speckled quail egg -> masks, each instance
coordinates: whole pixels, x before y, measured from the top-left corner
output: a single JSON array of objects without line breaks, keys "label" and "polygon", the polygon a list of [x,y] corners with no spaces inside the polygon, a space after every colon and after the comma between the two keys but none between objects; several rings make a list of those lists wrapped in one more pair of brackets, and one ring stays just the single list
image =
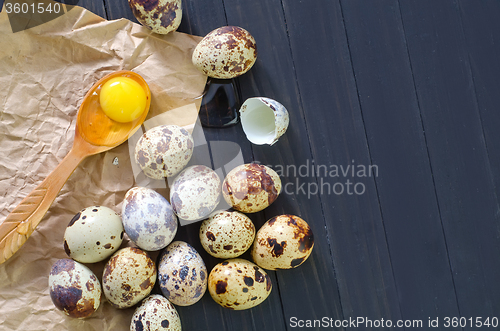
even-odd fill
[{"label": "speckled quail egg", "polygon": [[110,208],[102,206],[92,206],[84,209],[75,215],[69,223],[65,231],[64,238],[64,248],[68,256],[79,262],[86,263],[93,263],[101,261],[112,255],[120,246],[122,242],[124,230],[120,216]]},{"label": "speckled quail egg", "polygon": [[208,216],[216,208],[220,201],[221,182],[216,172],[209,168],[203,165],[198,165],[189,167],[182,171],[175,179],[171,187],[170,194],[170,201],[175,212],[179,218],[190,221],[202,219]]},{"label": "speckled quail egg", "polygon": [[216,265],[210,273],[208,283],[208,290],[215,302],[226,308],[237,310],[242,310],[254,307],[263,302],[269,295],[272,289],[272,284],[270,278],[265,271],[258,266],[244,259],[230,259]]},{"label": "speckled quail egg", "polygon": [[201,243],[205,250],[212,256],[225,259],[234,258],[241,255],[250,248],[254,240],[255,234],[255,227],[252,221],[245,215],[236,211],[218,211],[211,214],[209,218],[203,221],[200,227],[199,235]]},{"label": "speckled quail egg", "polygon": [[140,306],[135,311],[133,315],[130,327],[130,331],[155,331],[159,330],[172,331],[182,331],[180,318],[178,313],[174,306],[164,297],[157,294],[153,294],[143,300]]},{"label": "speckled quail egg", "polygon": [[56,308],[62,311],[68,316],[76,318],[84,318],[88,317],[97,310],[100,304],[101,294],[101,286],[99,281],[92,271],[84,265],[70,259],[62,259],[55,262],[52,266],[48,280],[49,282],[50,296]]},{"label": "speckled quail egg", "polygon": [[154,32],[160,34],[166,34],[177,29],[181,23],[182,15],[182,7],[181,0],[159,0],[155,1],[143,0],[129,0],[129,5],[136,19],[143,25],[149,28]]},{"label": "speckled quail egg", "polygon": [[125,231],[131,240],[140,248],[149,251],[154,251],[162,249],[168,245],[173,239],[177,231],[177,218],[169,202],[161,195],[152,189],[141,187],[134,187],[127,192],[122,207],[122,220]]},{"label": "speckled quail egg", "polygon": [[135,160],[146,176],[156,179],[162,179],[165,177],[172,177],[181,171],[188,163],[192,155],[194,147],[193,139],[190,133],[186,130],[176,125],[161,125],[146,131],[136,144],[135,153]]},{"label": "speckled quail egg", "polygon": [[314,244],[314,237],[311,229],[305,221],[299,217],[291,215],[280,215],[269,220],[258,230],[251,253],[254,262],[261,267],[268,270],[287,269],[294,268],[302,264],[311,254]]},{"label": "speckled quail egg", "polygon": [[214,78],[227,79],[236,77],[245,73],[253,66],[257,58],[257,49],[254,37],[247,31],[241,27],[233,26],[225,26],[214,30],[205,36],[196,47],[192,55],[192,61],[195,66],[206,75]]},{"label": "speckled quail egg", "polygon": [[269,167],[255,163],[250,163],[241,165],[235,168],[228,173],[222,185],[223,196],[226,202],[236,210],[246,213],[252,213],[260,211],[272,204],[277,198],[281,190],[281,181],[277,173]]},{"label": "speckled quail egg", "polygon": [[204,261],[198,253],[192,246],[185,242],[179,241],[174,241],[164,249],[161,255],[158,270],[160,288],[163,294],[168,300],[176,305],[183,306],[189,306],[199,301],[205,293],[207,286],[207,270]]},{"label": "speckled quail egg", "polygon": [[157,272],[153,261],[147,253],[138,248],[132,247],[126,247],[116,252],[105,265],[102,280],[104,293],[109,302],[114,306],[118,308],[126,308],[131,307],[149,295],[155,284]]}]

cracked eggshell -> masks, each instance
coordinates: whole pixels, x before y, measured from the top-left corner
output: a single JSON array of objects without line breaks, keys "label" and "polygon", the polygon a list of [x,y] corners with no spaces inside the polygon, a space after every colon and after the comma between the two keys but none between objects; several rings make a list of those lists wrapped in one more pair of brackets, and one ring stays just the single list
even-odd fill
[{"label": "cracked eggshell", "polygon": [[192,155],[194,147],[193,139],[190,133],[186,130],[176,125],[161,125],[146,131],[136,144],[135,153],[135,160],[146,176],[156,179],[162,179],[165,177],[172,177],[181,171],[188,163]]},{"label": "cracked eggshell", "polygon": [[257,145],[261,145],[265,144],[272,145],[277,142],[280,137],[286,132],[289,124],[289,116],[288,112],[284,106],[278,102],[272,99],[262,97],[248,98],[240,108],[240,115],[242,127],[248,140],[252,143]]},{"label": "cracked eggshell", "polygon": [[191,221],[202,219],[208,216],[216,208],[220,201],[221,182],[216,172],[209,168],[203,165],[195,165],[187,168],[180,173],[175,179],[171,187],[170,194],[170,202],[174,210],[178,217],[184,220]]},{"label": "cracked eggshell", "polygon": [[222,185],[222,191],[225,201],[236,210],[246,213],[254,213],[263,210],[274,202],[281,191],[281,181],[277,173],[272,169],[266,166],[255,163],[250,163],[241,165],[235,168],[228,173]]},{"label": "cracked eggshell", "polygon": [[155,264],[147,253],[138,248],[132,247],[126,247],[116,252],[105,265],[102,280],[104,293],[108,301],[115,307],[120,309],[131,307],[149,295],[155,284],[157,274]]},{"label": "cracked eggshell", "polygon": [[189,306],[199,301],[205,293],[207,286],[207,270],[204,262],[200,255],[192,246],[185,242],[179,241],[175,241],[165,248],[161,255],[158,270],[160,287],[163,294],[169,301],[176,305],[183,306]]},{"label": "cracked eggshell", "polygon": [[125,231],[131,240],[140,248],[149,251],[155,251],[165,248],[173,239],[178,229],[177,218],[170,204],[162,195],[151,189],[143,187],[134,187],[127,192],[122,206],[122,220]]},{"label": "cracked eggshell", "polygon": [[132,317],[130,328],[131,331],[155,330],[182,331],[180,318],[178,313],[174,306],[164,297],[155,293],[144,299],[139,307],[135,311]]},{"label": "cracked eggshell", "polygon": [[178,29],[182,19],[182,4],[181,0],[159,0],[155,1],[145,0],[128,0],[129,5],[134,15],[139,22],[150,29],[154,32],[160,34],[165,34]]},{"label": "cracked eggshell", "polygon": [[55,262],[52,266],[48,280],[50,292],[50,296],[56,308],[62,311],[67,315],[74,318],[84,318],[88,317],[96,311],[100,305],[101,295],[101,285],[98,279],[90,269],[83,265],[70,259],[62,259]]},{"label": "cracked eggshell", "polygon": [[271,279],[263,269],[249,261],[242,259],[230,259],[216,265],[210,273],[208,283],[209,292],[216,303],[224,307],[235,310],[242,310],[251,308],[256,306],[263,302],[269,295],[272,289]]},{"label": "cracked eggshell", "polygon": [[255,40],[251,34],[243,28],[235,26],[225,26],[214,30],[205,36],[196,47],[192,55],[192,61],[195,66],[206,75],[214,78],[227,79],[236,77],[245,73],[254,65],[257,57],[257,49]]},{"label": "cracked eggshell", "polygon": [[225,259],[238,257],[250,248],[254,240],[256,230],[252,221],[245,215],[236,211],[217,211],[210,215],[208,219],[202,222],[199,233],[201,243],[205,250],[211,255],[215,257]]},{"label": "cracked eggshell", "polygon": [[67,255],[77,261],[84,263],[93,263],[101,261],[112,255],[120,246],[122,242],[124,230],[120,216],[110,208],[102,206],[91,206],[82,210],[74,216],[66,228],[64,236],[64,248]]},{"label": "cracked eggshell", "polygon": [[269,220],[261,227],[257,233],[251,253],[255,263],[261,267],[268,270],[289,269],[297,267],[303,263],[310,255],[314,246],[314,237],[311,229],[308,224],[304,220],[297,216],[291,215],[280,215]]}]

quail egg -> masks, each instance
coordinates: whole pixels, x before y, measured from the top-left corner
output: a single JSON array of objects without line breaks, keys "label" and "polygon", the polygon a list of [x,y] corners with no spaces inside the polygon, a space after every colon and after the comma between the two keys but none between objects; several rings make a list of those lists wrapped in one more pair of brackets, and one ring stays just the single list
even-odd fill
[{"label": "quail egg", "polygon": [[154,32],[160,34],[166,34],[177,29],[181,23],[182,15],[182,5],[181,0],[159,0],[155,1],[143,0],[129,0],[128,2],[136,19],[143,25],[149,28]]},{"label": "quail egg", "polygon": [[101,295],[101,286],[98,279],[90,269],[83,265],[70,259],[62,259],[55,262],[52,266],[48,280],[49,282],[50,296],[56,308],[62,311],[68,316],[76,318],[84,318],[88,317],[96,311],[100,305]]},{"label": "quail egg", "polygon": [[192,246],[185,242],[179,241],[174,241],[164,249],[161,255],[158,270],[160,287],[163,294],[168,300],[176,305],[183,306],[189,306],[199,301],[205,292],[207,287],[207,270],[204,261],[198,253]]},{"label": "quail egg", "polygon": [[202,222],[199,233],[200,240],[202,245],[207,252],[214,257],[226,259],[236,257],[241,255],[252,246],[255,235],[255,227],[252,221],[245,215],[236,211],[217,211],[210,215],[208,219]]},{"label": "quail egg", "polygon": [[281,190],[281,181],[277,173],[269,167],[255,163],[250,163],[241,165],[235,168],[228,173],[222,185],[222,191],[225,201],[236,210],[246,213],[252,213],[260,211],[272,204],[277,198]]},{"label": "quail egg", "polygon": [[307,223],[299,217],[291,215],[280,215],[269,220],[258,230],[251,253],[254,262],[261,267],[268,270],[287,269],[294,268],[302,264],[311,254],[314,244],[314,237],[311,229]]},{"label": "quail egg", "polygon": [[214,78],[227,79],[236,77],[245,73],[254,65],[257,57],[257,49],[255,40],[251,34],[243,28],[235,26],[225,26],[214,30],[205,36],[196,47],[192,55],[192,61],[195,66],[206,75]]},{"label": "quail egg", "polygon": [[237,310],[242,310],[254,307],[263,302],[269,295],[272,289],[272,284],[270,278],[265,271],[258,266],[244,259],[230,259],[216,265],[210,273],[208,283],[208,290],[215,302],[226,308]]},{"label": "quail egg", "polygon": [[135,311],[132,317],[130,328],[131,331],[154,331],[158,330],[175,331],[181,331],[181,323],[179,315],[174,306],[164,297],[157,294],[153,294],[143,300],[140,306]]},{"label": "quail egg", "polygon": [[136,144],[135,153],[135,160],[146,176],[155,179],[162,179],[165,177],[172,177],[181,171],[188,163],[192,155],[194,147],[193,139],[190,133],[186,130],[176,125],[161,125],[146,131]]},{"label": "quail egg", "polygon": [[169,202],[161,195],[152,189],[141,187],[134,187],[127,192],[122,206],[122,220],[125,231],[131,240],[140,248],[149,251],[156,251],[164,248],[172,241],[177,231],[177,219]]},{"label": "quail egg", "polygon": [[84,209],[75,215],[69,223],[65,231],[64,238],[64,248],[68,256],[79,262],[86,263],[93,263],[101,261],[112,255],[120,246],[122,242],[124,230],[120,216],[110,208],[102,206],[92,206]]},{"label": "quail egg", "polygon": [[180,173],[175,179],[171,187],[170,194],[170,201],[175,212],[179,218],[189,221],[199,220],[208,216],[216,208],[220,201],[221,181],[215,171],[203,165],[195,165],[187,168]]},{"label": "quail egg", "polygon": [[126,247],[116,252],[105,265],[102,280],[104,293],[109,302],[114,306],[118,308],[126,308],[131,307],[149,295],[155,283],[157,275],[155,265],[147,253],[138,248],[130,247]]}]

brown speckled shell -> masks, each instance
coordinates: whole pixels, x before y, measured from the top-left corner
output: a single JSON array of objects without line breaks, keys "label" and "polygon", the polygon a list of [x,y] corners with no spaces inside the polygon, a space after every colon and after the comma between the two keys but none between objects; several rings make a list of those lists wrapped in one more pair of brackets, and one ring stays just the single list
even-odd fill
[{"label": "brown speckled shell", "polygon": [[146,131],[138,141],[135,150],[135,160],[146,176],[156,179],[162,179],[165,177],[172,177],[181,171],[188,163],[192,155],[194,147],[194,142],[192,137],[187,130],[176,125],[161,125]]},{"label": "brown speckled shell", "polygon": [[174,306],[164,297],[160,295],[155,294],[144,299],[140,306],[135,311],[131,321],[130,331],[163,330],[172,331],[182,331],[180,318],[178,313]]},{"label": "brown speckled shell", "polygon": [[48,281],[49,282],[50,296],[55,306],[69,316],[75,318],[84,318],[88,317],[97,310],[100,304],[101,294],[101,286],[99,281],[90,269],[83,265],[70,259],[62,259],[55,262],[52,266]]},{"label": "brown speckled shell", "polygon": [[161,255],[158,270],[160,287],[163,294],[170,302],[180,306],[186,306],[191,305],[199,301],[203,296],[206,291],[207,285],[207,270],[204,261],[198,253],[192,246],[185,242],[179,241],[175,241],[165,248]]},{"label": "brown speckled shell", "polygon": [[254,240],[256,231],[253,222],[245,215],[236,211],[216,211],[207,220],[203,221],[200,227],[199,235],[201,243],[205,250],[211,255],[215,257],[225,259],[238,257],[250,248]]},{"label": "brown speckled shell", "polygon": [[203,219],[209,215],[216,208],[220,201],[221,191],[221,181],[216,172],[209,168],[203,165],[195,165],[187,168],[180,173],[175,179],[171,187],[170,194],[170,202],[173,209],[179,218],[190,221]]},{"label": "brown speckled shell", "polygon": [[140,248],[149,251],[156,251],[162,249],[168,245],[174,238],[178,228],[177,219],[169,202],[161,195],[152,189],[143,187],[134,187],[126,193],[122,206],[122,218],[125,231],[131,240]]},{"label": "brown speckled shell", "polygon": [[277,198],[281,190],[281,181],[277,173],[269,167],[255,163],[251,163],[238,166],[229,172],[222,185],[222,191],[225,201],[236,210],[246,213],[252,213],[260,211],[272,204]]},{"label": "brown speckled shell", "polygon": [[269,220],[258,230],[251,253],[254,262],[261,267],[268,270],[289,269],[297,267],[303,263],[310,255],[313,249],[314,243],[314,237],[311,229],[305,221],[299,217],[291,215],[280,215]]},{"label": "brown speckled shell", "polygon": [[154,263],[147,253],[138,248],[130,247],[126,247],[116,252],[105,265],[102,280],[104,293],[109,302],[114,306],[118,308],[126,308],[131,307],[149,295],[156,281],[156,268]]},{"label": "brown speckled shell", "polygon": [[83,263],[94,263],[105,260],[113,254],[121,246],[124,230],[120,216],[110,208],[102,206],[92,206],[83,209],[72,218],[65,231],[64,238],[64,248],[67,255],[77,261]]},{"label": "brown speckled shell", "polygon": [[181,0],[157,0],[153,1],[149,0],[129,0],[128,2],[136,19],[143,25],[149,28],[154,32],[160,34],[165,34],[178,29],[182,19],[182,5]]},{"label": "brown speckled shell", "polygon": [[257,56],[257,49],[255,40],[249,32],[242,28],[235,26],[225,26],[217,29],[206,35],[200,42],[195,49],[192,56],[192,61],[195,66],[205,74],[211,77],[224,79],[233,78],[246,73],[255,63]]},{"label": "brown speckled shell", "polygon": [[258,266],[244,259],[230,259],[216,265],[210,273],[208,283],[208,288],[211,295],[215,302],[224,307],[235,310],[242,310],[251,308],[256,306],[263,302],[269,295],[272,289],[272,284],[269,275],[262,269]]}]

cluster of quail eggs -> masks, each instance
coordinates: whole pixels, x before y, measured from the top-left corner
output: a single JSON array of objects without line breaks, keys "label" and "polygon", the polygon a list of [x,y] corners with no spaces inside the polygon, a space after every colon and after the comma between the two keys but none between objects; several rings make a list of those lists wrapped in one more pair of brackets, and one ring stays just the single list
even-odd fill
[{"label": "cluster of quail eggs", "polygon": [[[102,293],[112,306],[121,309],[137,306],[130,325],[130,330],[181,330],[181,322],[175,306],[189,306],[199,301],[208,290],[214,301],[224,307],[236,310],[252,308],[261,303],[268,297],[272,289],[271,279],[265,270],[291,269],[300,266],[311,254],[314,244],[313,234],[308,224],[296,215],[281,215],[270,219],[257,231],[251,219],[246,215],[261,211],[276,201],[282,189],[280,177],[271,168],[255,163],[243,164],[230,171],[222,182],[215,171],[203,165],[187,166],[194,151],[194,139],[187,130],[175,125],[161,125],[147,131],[139,140],[135,148],[135,161],[146,176],[155,179],[173,178],[168,200],[156,191],[145,187],[133,187],[126,194],[122,204],[121,215],[104,206],[90,206],[78,212],[69,223],[64,234],[64,249],[69,258],[58,260],[52,267],[49,278],[50,295],[55,306],[69,316],[77,318],[87,318],[100,307]],[[256,41],[247,30],[235,26],[225,26],[210,32],[192,52],[193,65],[208,76],[221,79],[234,78],[247,72],[254,65],[257,55]],[[279,103],[269,98],[249,98],[240,109],[243,131],[253,144],[274,144],[287,128],[289,119],[287,110]],[[166,34],[177,29],[182,17],[182,0],[160,0],[154,3],[141,0],[129,0],[129,4],[138,21],[156,33]],[[189,244],[175,239],[178,227],[178,219],[189,221],[203,220],[199,230],[199,238],[202,246],[207,253],[222,260],[209,273],[200,254]],[[84,264],[106,261],[101,280]],[[233,210],[216,210],[223,198]],[[134,247],[121,248],[125,232]],[[158,265],[151,259],[150,252],[159,251]],[[157,282],[162,295],[150,293]],[[240,258],[248,250],[254,262]]]}]

